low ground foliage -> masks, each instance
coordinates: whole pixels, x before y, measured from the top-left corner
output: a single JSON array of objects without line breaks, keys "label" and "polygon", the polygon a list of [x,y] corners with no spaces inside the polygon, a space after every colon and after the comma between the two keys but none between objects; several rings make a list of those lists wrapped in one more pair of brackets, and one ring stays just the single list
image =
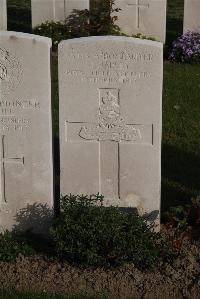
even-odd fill
[{"label": "low ground foliage", "polygon": [[14,232],[5,231],[5,233],[1,233],[0,236],[0,261],[9,261],[7,262],[14,261],[19,255],[19,254],[27,256],[30,255],[34,254],[34,251],[32,247],[27,243],[25,239],[21,234]]},{"label": "low ground foliage", "polygon": [[[43,246],[38,246],[35,238],[29,233],[6,232],[0,235],[0,261],[13,261],[20,255],[26,256],[36,254],[40,254],[47,255],[54,259],[60,259],[79,266],[88,266],[101,267],[120,266],[127,263],[134,263],[136,267],[142,270],[151,270],[157,266],[160,261],[168,260],[172,257],[170,248],[168,244],[161,235],[152,231],[152,224],[148,224],[144,217],[138,216],[134,211],[124,211],[117,207],[105,207],[103,204],[103,197],[98,195],[96,196],[76,196],[70,195],[62,198],[60,204],[61,209],[60,213],[55,219],[50,230],[50,238],[48,242],[48,250]],[[37,239],[40,244],[42,244],[41,240]]]},{"label": "low ground foliage", "polygon": [[144,218],[131,211],[123,211],[116,207],[104,207],[102,196],[75,196],[71,195],[61,198],[61,211],[59,216],[55,221],[53,228],[51,230],[51,235],[53,239],[56,251],[58,256],[71,262],[89,266],[108,266],[119,265],[131,262],[141,269],[153,269],[160,260],[169,257],[169,249],[164,241],[159,234],[152,232],[152,226],[148,224]]}]

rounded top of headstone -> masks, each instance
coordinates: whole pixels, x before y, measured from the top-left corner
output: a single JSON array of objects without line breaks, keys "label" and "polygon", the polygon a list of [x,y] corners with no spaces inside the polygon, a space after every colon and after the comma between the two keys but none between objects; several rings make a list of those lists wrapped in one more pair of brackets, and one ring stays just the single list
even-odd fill
[{"label": "rounded top of headstone", "polygon": [[107,41],[114,42],[120,42],[124,43],[126,42],[137,45],[141,45],[152,46],[159,48],[163,48],[163,44],[160,42],[149,40],[137,38],[121,36],[91,36],[91,37],[73,38],[75,39],[64,40],[60,42],[58,47],[61,48],[65,45],[69,44],[80,43],[90,43],[95,42],[93,43],[99,42],[103,42]]},{"label": "rounded top of headstone", "polygon": [[34,42],[41,42],[47,44],[50,48],[52,45],[52,40],[50,38],[37,35],[36,35],[25,33],[10,31],[0,31],[0,38],[2,37],[6,37],[12,39],[21,39],[32,40],[34,44]]}]

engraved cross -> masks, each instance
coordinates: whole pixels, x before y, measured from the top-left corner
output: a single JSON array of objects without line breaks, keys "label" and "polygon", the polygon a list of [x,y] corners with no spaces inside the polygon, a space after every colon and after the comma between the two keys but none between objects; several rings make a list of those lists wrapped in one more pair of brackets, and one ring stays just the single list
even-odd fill
[{"label": "engraved cross", "polygon": [[[101,88],[99,91],[99,114],[97,123],[71,122],[66,122],[66,141],[71,142],[80,142],[80,137],[83,142],[98,142],[99,146],[99,193],[102,194],[108,198],[120,199],[120,144],[153,144],[153,125],[133,124],[126,124],[124,119],[120,114],[120,99],[119,94],[120,90],[115,88]],[[77,134],[79,138],[77,139]]]},{"label": "engraved cross", "polygon": [[140,9],[143,8],[149,8],[149,4],[140,4],[140,0],[136,0],[136,3],[128,3],[127,5],[128,9],[130,6],[135,6],[136,10],[136,28],[139,29],[140,27]]},{"label": "engraved cross", "polygon": [[0,197],[1,195],[0,202],[1,203],[5,203],[7,202],[6,197],[6,172],[5,168],[6,164],[10,163],[15,164],[20,164],[24,165],[24,157],[20,158],[15,157],[9,158],[5,156],[5,135],[1,136],[0,149],[0,161],[1,169],[0,174],[1,178],[0,183],[1,181],[1,192]]}]

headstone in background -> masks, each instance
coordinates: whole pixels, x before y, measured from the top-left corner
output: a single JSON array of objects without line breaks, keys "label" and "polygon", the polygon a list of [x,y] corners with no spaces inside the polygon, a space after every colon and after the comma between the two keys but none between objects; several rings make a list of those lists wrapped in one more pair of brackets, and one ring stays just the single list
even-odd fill
[{"label": "headstone in background", "polygon": [[[50,58],[51,40],[47,38],[33,35],[11,32],[2,32],[0,34],[0,169],[0,227],[4,229],[11,229],[13,225],[17,224],[23,228],[44,229],[42,219],[45,220],[45,213],[45,204],[47,209],[51,209],[53,205],[53,177],[52,154],[52,130],[51,107],[51,88],[50,65]],[[37,210],[37,205],[44,207],[43,215]]]},{"label": "headstone in background", "polygon": [[7,30],[7,7],[6,0],[0,0],[0,30]]},{"label": "headstone in background", "polygon": [[47,21],[62,22],[72,13],[74,9],[82,10],[85,9],[89,9],[89,0],[39,0],[41,1],[35,0],[31,0],[32,4],[32,26],[33,28]]},{"label": "headstone in background", "polygon": [[[32,21],[32,28],[33,28],[47,21],[54,21],[55,19],[55,0],[39,0],[41,1],[35,0],[31,0]],[[63,3],[63,0],[61,0],[61,3]],[[60,1],[59,2],[60,4]]]},{"label": "headstone in background", "polygon": [[65,0],[65,18],[66,18],[72,13],[74,9],[77,10],[81,10],[88,9],[89,11],[89,0]]},{"label": "headstone in background", "polygon": [[138,209],[139,213],[149,213],[159,220],[160,202],[161,164],[161,123],[163,60],[161,43],[125,37],[109,37],[92,37],[63,41],[59,46],[60,117],[61,182],[61,195],[71,194],[95,194],[99,193],[105,195],[105,203],[109,205],[118,205],[122,207],[133,207]]},{"label": "headstone in background", "polygon": [[158,41],[165,42],[166,34],[166,12],[167,0],[116,0],[114,8],[118,8],[122,9],[117,13],[113,13],[119,18],[116,23],[120,28],[122,32],[127,34],[131,36],[141,32],[145,36],[154,38]]},{"label": "headstone in background", "polygon": [[184,7],[184,32],[188,31],[199,32],[200,32],[200,1],[198,0],[185,0]]}]

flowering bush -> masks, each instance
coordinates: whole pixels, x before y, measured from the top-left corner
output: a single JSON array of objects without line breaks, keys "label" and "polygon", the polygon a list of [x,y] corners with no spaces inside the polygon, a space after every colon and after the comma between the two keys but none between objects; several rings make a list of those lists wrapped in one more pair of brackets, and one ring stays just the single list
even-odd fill
[{"label": "flowering bush", "polygon": [[200,33],[188,31],[180,37],[172,44],[172,49],[169,58],[172,61],[181,62],[185,62],[200,61]]}]

